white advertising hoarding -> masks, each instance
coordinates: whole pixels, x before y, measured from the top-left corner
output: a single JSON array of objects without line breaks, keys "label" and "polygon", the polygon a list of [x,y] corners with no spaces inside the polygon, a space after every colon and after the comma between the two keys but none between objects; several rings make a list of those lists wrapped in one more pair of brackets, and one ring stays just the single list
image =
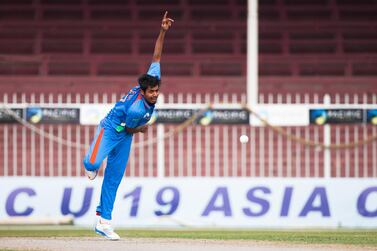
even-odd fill
[{"label": "white advertising hoarding", "polygon": [[[125,178],[119,188],[113,212],[113,222],[115,226],[128,227],[177,227],[181,226],[198,227],[277,228],[304,227],[310,228],[323,227],[327,228],[346,227],[377,228],[377,179],[303,179],[259,178],[255,179],[245,178]],[[73,178],[65,177],[49,178],[27,177],[0,177],[0,220],[12,217],[22,216],[35,217],[58,217],[70,215],[74,217],[75,224],[85,226],[92,226],[95,221],[95,210],[98,202],[102,181],[101,177],[91,182],[86,178]]]},{"label": "white advertising hoarding", "polygon": [[112,104],[81,104],[80,107],[80,124],[85,125],[98,125],[100,121],[104,118],[114,105]]},{"label": "white advertising hoarding", "polygon": [[[258,105],[252,108],[257,113],[264,119],[268,121],[271,125],[280,126],[305,126],[309,125],[309,107],[304,105]],[[104,118],[114,105],[112,104],[81,104],[80,107],[80,124],[85,125],[98,125],[101,119]],[[156,108],[173,109],[194,109],[205,108],[205,104],[200,107],[191,105],[187,105],[182,108],[178,105],[172,107],[168,105],[161,105]],[[263,126],[264,124],[257,118],[251,114],[251,124],[255,126]],[[232,106],[216,106],[217,109],[224,109],[224,107],[232,110]],[[233,107],[234,109],[238,109],[243,108],[239,105]]]},{"label": "white advertising hoarding", "polygon": [[[258,105],[254,107],[254,111],[271,125],[276,126],[305,126],[309,125],[309,106],[305,105],[269,104],[264,105]],[[263,122],[258,119],[255,115],[251,114],[251,125],[258,126],[264,126]]]}]

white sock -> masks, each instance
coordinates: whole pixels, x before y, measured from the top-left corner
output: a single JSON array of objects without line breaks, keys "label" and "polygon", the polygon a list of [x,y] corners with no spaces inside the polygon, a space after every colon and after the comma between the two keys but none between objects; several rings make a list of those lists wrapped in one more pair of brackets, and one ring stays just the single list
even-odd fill
[{"label": "white sock", "polygon": [[103,218],[101,216],[100,219],[100,223],[103,224],[111,224],[111,221]]}]

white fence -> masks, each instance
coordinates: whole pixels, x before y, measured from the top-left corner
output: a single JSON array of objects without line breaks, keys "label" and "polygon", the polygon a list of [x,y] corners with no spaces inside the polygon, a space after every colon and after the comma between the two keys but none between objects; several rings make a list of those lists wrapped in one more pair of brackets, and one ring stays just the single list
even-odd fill
[{"label": "white fence", "polygon": [[[136,134],[134,142],[135,146],[132,151],[127,169],[126,175],[134,177],[178,177],[187,176],[200,177],[204,176],[209,177],[377,177],[377,141],[357,147],[326,151],[320,148],[311,147],[294,141],[265,127],[253,127],[246,125],[213,125],[205,127],[192,125],[162,141],[152,142],[153,137],[166,134],[175,126],[156,125],[146,134]],[[39,125],[34,127],[38,130],[31,130],[19,124],[1,124],[0,129],[0,176],[83,176],[82,159],[87,148],[82,145],[89,145],[95,131],[95,126],[65,125]],[[372,125],[335,125],[330,128],[330,142],[325,142],[324,135],[324,128],[319,126],[292,126],[284,128],[288,133],[305,140],[321,143],[340,144],[360,141],[371,135],[377,135],[377,127]],[[165,97],[165,101],[186,101],[197,102],[219,101],[239,102],[239,96],[231,95],[220,97],[194,98],[183,95]],[[248,135],[251,140],[248,144],[241,144],[238,137],[243,134]],[[357,97],[352,100],[368,100],[367,96],[376,101],[376,95]],[[76,98],[73,103],[82,101],[90,101],[92,97]],[[329,166],[325,167],[326,153],[330,159]],[[48,137],[40,134],[39,130],[55,137]],[[47,101],[54,101],[56,96],[48,96]],[[21,101],[27,101],[29,97],[22,95]],[[139,142],[147,142],[146,146],[137,146]],[[74,142],[74,145],[65,145],[65,141]],[[117,95],[113,94],[111,100],[115,102]],[[58,99],[63,100],[63,95],[57,95]],[[4,96],[5,101],[10,101],[8,96]],[[47,100],[41,96],[37,100]],[[106,99],[96,97],[97,101]],[[305,96],[298,100],[306,100]],[[322,96],[317,100],[325,100]],[[17,98],[11,98],[17,103]],[[287,95],[284,99],[291,97]]]},{"label": "white fence", "polygon": [[[377,93],[353,94],[344,94],[324,95],[313,93],[307,93],[305,94],[299,93],[293,94],[259,94],[259,104],[322,104],[327,97],[330,104],[377,104]],[[44,93],[37,94],[33,93],[14,93],[10,94],[6,93],[0,97],[0,102],[7,103],[114,103],[125,94],[121,93],[105,94],[93,93],[89,94],[55,93],[46,94]],[[195,94],[189,93],[180,93],[176,94],[161,94],[160,99],[164,99],[165,103],[246,103],[246,94],[230,94],[226,93],[222,94],[203,94],[199,93]]]},{"label": "white fence", "polygon": [[[141,147],[136,147],[132,150],[127,171],[127,176],[148,177],[160,176],[164,177],[197,176],[232,177],[324,177],[324,151],[296,143],[263,127],[235,126],[219,126],[215,125],[206,127],[196,126],[190,126],[183,131],[167,139],[163,143],[151,144]],[[63,125],[40,125],[40,129],[73,142],[77,142],[77,146],[67,146],[63,144],[42,136],[20,125],[2,125],[0,131],[1,136],[0,149],[1,154],[0,167],[0,176],[83,176],[82,161],[85,151],[79,144],[89,144],[94,134],[96,128],[92,126]],[[377,177],[377,142],[354,148],[331,151],[331,177]],[[376,126],[333,126],[332,131],[334,143],[358,141],[370,134],[376,135],[377,130]],[[323,130],[317,126],[309,127],[287,127],[287,131],[299,137],[309,140],[321,142],[323,138]],[[140,134],[135,137],[135,143],[149,139],[156,136],[158,130],[154,128],[145,135]],[[241,144],[238,136],[242,134],[249,135],[251,141],[247,144]],[[168,131],[171,127],[166,127],[162,130]],[[163,170],[158,169],[158,165],[163,166]],[[162,160],[162,164],[157,163]]]}]

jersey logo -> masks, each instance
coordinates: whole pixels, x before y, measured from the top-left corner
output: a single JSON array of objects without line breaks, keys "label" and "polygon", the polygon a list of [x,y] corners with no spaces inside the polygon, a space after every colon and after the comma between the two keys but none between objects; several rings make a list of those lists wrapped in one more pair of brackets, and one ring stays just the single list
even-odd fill
[{"label": "jersey logo", "polygon": [[126,125],[123,121],[122,123],[115,128],[115,130],[118,132],[120,132],[126,129],[125,128]]},{"label": "jersey logo", "polygon": [[123,96],[120,100],[120,102],[124,102],[130,100],[133,95],[136,94],[136,90],[135,92],[132,88],[128,93],[127,95]]},{"label": "jersey logo", "polygon": [[144,116],[143,118],[149,120],[150,116],[151,115],[147,112]]}]

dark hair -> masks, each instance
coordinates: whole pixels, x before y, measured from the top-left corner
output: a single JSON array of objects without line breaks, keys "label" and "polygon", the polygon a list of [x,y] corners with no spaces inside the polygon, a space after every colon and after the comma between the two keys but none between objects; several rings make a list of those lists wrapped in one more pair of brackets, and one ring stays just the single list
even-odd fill
[{"label": "dark hair", "polygon": [[160,86],[161,81],[156,77],[146,74],[144,74],[139,77],[138,81],[140,88],[145,92],[148,87],[152,88],[156,86]]}]

